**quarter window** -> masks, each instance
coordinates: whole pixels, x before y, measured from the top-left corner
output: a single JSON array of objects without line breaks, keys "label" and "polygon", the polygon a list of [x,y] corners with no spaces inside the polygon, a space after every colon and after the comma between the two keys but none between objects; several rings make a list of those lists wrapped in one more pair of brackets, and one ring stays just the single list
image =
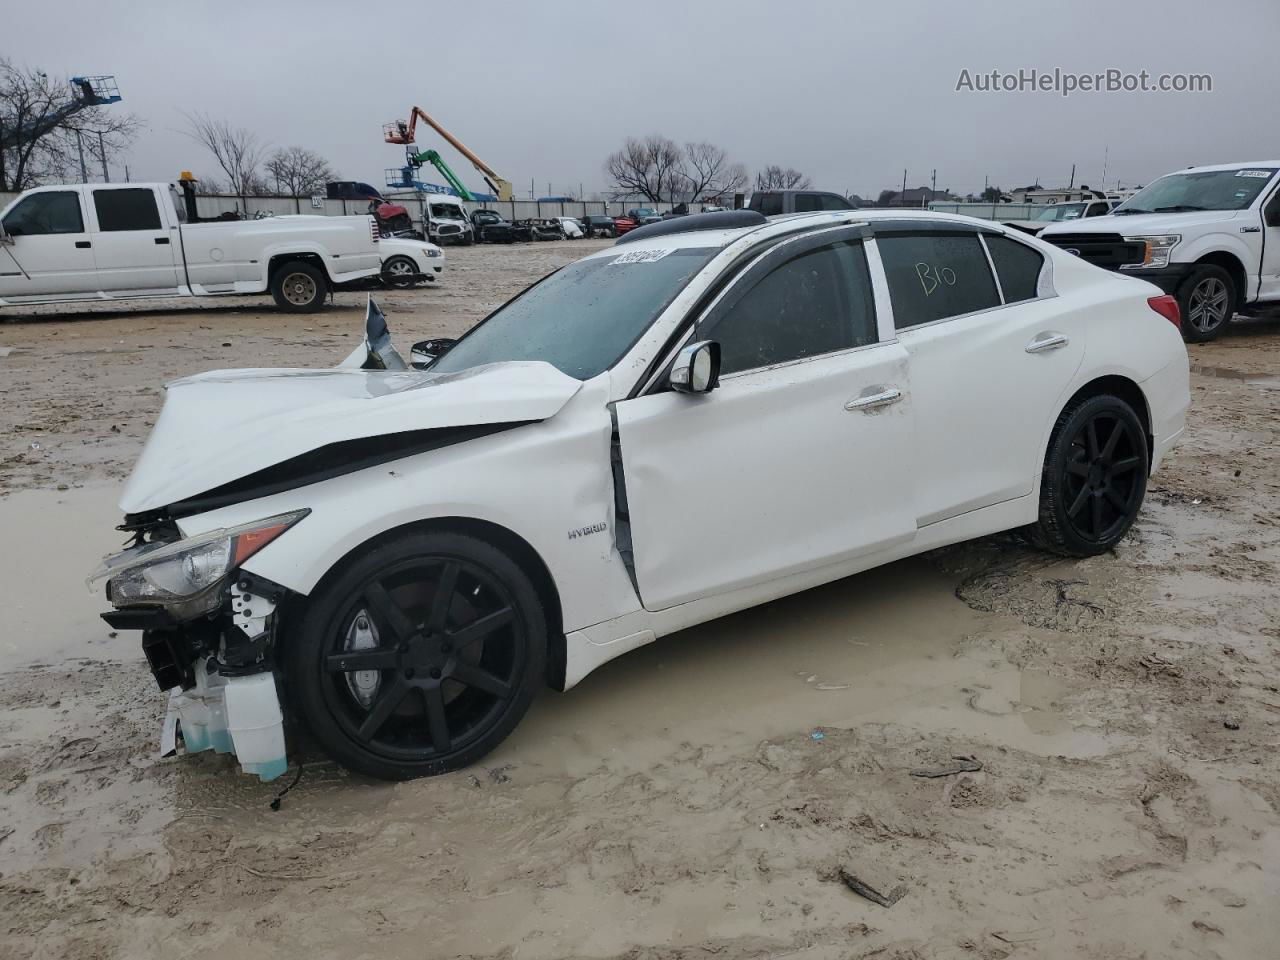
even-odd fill
[{"label": "quarter window", "polygon": [[874,300],[863,245],[860,241],[836,243],[805,252],[773,269],[719,314],[710,318],[697,336],[717,339],[722,349],[722,372],[727,374],[825,354],[876,342]]},{"label": "quarter window", "polygon": [[161,230],[160,216],[153,191],[149,189],[123,189],[95,190],[93,195],[99,230],[105,232],[152,230]]},{"label": "quarter window", "polygon": [[84,228],[78,194],[73,191],[54,191],[31,195],[20,201],[4,220],[5,229],[12,233],[32,236],[37,235],[84,233]]},{"label": "quarter window", "polygon": [[897,330],[998,306],[1001,302],[986,257],[976,233],[938,232],[922,232],[883,234],[875,239],[886,273]]},{"label": "quarter window", "polygon": [[985,234],[983,238],[991,255],[1006,303],[1013,303],[1037,298],[1039,277],[1044,263],[1043,255],[1029,246],[1002,235]]}]

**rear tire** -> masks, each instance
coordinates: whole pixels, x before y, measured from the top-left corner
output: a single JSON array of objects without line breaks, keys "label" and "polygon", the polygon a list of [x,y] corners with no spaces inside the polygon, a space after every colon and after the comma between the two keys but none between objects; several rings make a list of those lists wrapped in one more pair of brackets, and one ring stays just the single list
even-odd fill
[{"label": "rear tire", "polygon": [[369,547],[346,562],[311,597],[300,621],[285,637],[286,689],[302,718],[324,751],[349,769],[380,779],[401,780],[455,770],[472,764],[495,748],[516,727],[544,680],[548,620],[529,575],[506,554],[485,541],[454,532],[412,533]]},{"label": "rear tire", "polygon": [[1182,320],[1182,332],[1186,342],[1205,342],[1215,339],[1229,323],[1238,303],[1238,294],[1231,276],[1224,268],[1211,264],[1203,264],[1194,269],[1178,289],[1177,298]]},{"label": "rear tire", "polygon": [[322,308],[328,289],[328,282],[323,270],[306,261],[289,261],[278,267],[272,277],[270,288],[277,307],[286,312],[316,312]]},{"label": "rear tire", "polygon": [[1043,468],[1038,521],[1027,530],[1033,543],[1054,552],[1077,557],[1094,556],[1111,550],[1129,530],[1144,499],[1149,468],[1149,455],[1146,434],[1138,417],[1126,401],[1111,395],[1099,395],[1076,402],[1061,413],[1054,427]]}]

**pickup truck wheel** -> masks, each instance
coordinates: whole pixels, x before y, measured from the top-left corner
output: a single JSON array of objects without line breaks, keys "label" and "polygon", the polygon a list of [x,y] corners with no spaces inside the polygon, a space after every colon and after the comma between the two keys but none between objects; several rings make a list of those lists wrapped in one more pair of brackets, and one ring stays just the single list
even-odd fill
[{"label": "pickup truck wheel", "polygon": [[1237,304],[1237,296],[1231,276],[1223,268],[1210,264],[1205,264],[1196,268],[1180,286],[1177,296],[1182,319],[1182,333],[1187,342],[1205,342],[1216,338],[1227,325],[1235,311]]},{"label": "pickup truck wheel", "polygon": [[485,541],[454,532],[414,532],[374,545],[340,567],[313,595],[296,629],[290,630],[285,641],[286,683],[300,714],[321,747],[342,765],[375,778],[397,780],[443,773],[470,765],[494,749],[516,727],[544,680],[548,622],[537,592],[525,571],[506,554]]},{"label": "pickup truck wheel", "polygon": [[322,308],[327,291],[327,279],[322,269],[303,261],[290,261],[280,266],[272,277],[271,291],[276,304],[280,309],[290,312],[314,312]]},{"label": "pickup truck wheel", "polygon": [[1130,528],[1144,499],[1149,468],[1148,446],[1144,429],[1133,409],[1122,399],[1108,394],[1084,399],[1063,410],[1055,424],[1043,468],[1038,521],[1027,530],[1033,543],[1043,548],[1069,556],[1083,557],[1101,554],[1115,546]]},{"label": "pickup truck wheel", "polygon": [[416,264],[410,257],[402,255],[395,255],[386,260],[382,267],[382,274],[384,282],[390,286],[404,287],[411,286],[416,282],[413,278],[419,272]]}]

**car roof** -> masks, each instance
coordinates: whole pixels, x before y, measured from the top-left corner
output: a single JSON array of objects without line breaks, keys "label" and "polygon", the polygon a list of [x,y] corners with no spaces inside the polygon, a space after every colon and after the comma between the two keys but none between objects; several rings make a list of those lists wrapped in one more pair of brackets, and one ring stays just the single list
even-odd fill
[{"label": "car roof", "polygon": [[1264,160],[1262,161],[1240,161],[1222,164],[1189,167],[1180,170],[1170,171],[1168,175],[1179,173],[1208,172],[1231,170],[1243,168],[1280,168],[1280,160]]},{"label": "car roof", "polygon": [[[755,225],[725,229],[703,229],[669,233],[637,240],[635,249],[655,250],[724,247],[747,235],[758,231],[762,239],[781,233],[788,233],[797,228],[830,226],[888,221],[918,220],[924,223],[949,222],[1003,232],[997,223],[967,216],[924,210],[897,208],[879,208],[783,214],[765,218],[765,222]],[[588,256],[588,258],[613,256],[615,247],[611,246]],[[625,252],[629,246],[624,244],[619,252]]]}]

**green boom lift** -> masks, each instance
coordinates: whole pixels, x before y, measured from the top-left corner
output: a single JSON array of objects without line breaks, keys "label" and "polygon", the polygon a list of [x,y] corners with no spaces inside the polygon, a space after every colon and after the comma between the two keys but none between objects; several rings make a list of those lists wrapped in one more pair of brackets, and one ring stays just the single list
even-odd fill
[{"label": "green boom lift", "polygon": [[428,149],[419,153],[407,152],[407,163],[416,169],[421,167],[425,163],[430,163],[435,167],[450,186],[454,189],[461,200],[470,202],[474,199],[458,177],[441,157],[438,152],[432,149]]}]

